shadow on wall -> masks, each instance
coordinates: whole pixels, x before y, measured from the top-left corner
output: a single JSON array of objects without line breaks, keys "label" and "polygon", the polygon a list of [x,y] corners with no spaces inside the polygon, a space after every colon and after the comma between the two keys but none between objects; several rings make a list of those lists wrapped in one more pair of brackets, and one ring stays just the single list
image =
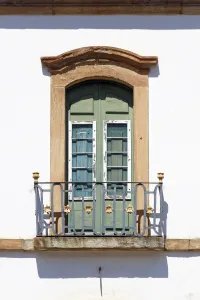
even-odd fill
[{"label": "shadow on wall", "polygon": [[42,65],[42,62],[41,64],[42,72],[44,76],[46,76],[50,77],[51,75],[48,71],[48,69]]},{"label": "shadow on wall", "polygon": [[84,255],[79,253],[68,254],[60,253],[56,258],[54,254],[45,255],[43,253],[37,257],[37,264],[39,277],[44,278],[83,278],[100,277],[99,268],[101,268],[101,278],[146,278],[150,277],[157,278],[164,278],[168,277],[168,269],[166,256],[162,253],[154,253],[150,254],[140,253],[142,254],[122,252],[121,251],[117,253],[104,252],[104,254],[100,253],[85,253]]},{"label": "shadow on wall", "polygon": [[88,29],[135,29],[158,30],[171,30],[176,29],[180,30],[189,29],[200,29],[200,16],[0,16],[0,28],[13,29],[77,29],[81,28]]},{"label": "shadow on wall", "polygon": [[[65,279],[69,278],[102,278],[102,280],[105,278],[168,278],[168,266],[167,259],[168,257],[183,258],[200,257],[200,253],[176,253],[154,252],[129,252],[121,251],[119,252],[55,252],[21,253],[1,253],[0,258],[4,257],[12,259],[30,259],[32,258],[36,260],[38,275],[41,278],[47,278],[51,279],[56,278],[61,278]],[[101,276],[99,273],[99,268],[101,268]]]},{"label": "shadow on wall", "polygon": [[38,274],[39,278],[100,278],[99,269],[101,267],[101,278],[167,278],[168,274],[167,255],[163,252],[129,252],[125,251],[111,252],[92,252],[49,252],[27,253],[1,253],[0,257],[27,259],[35,258],[37,266]]},{"label": "shadow on wall", "polygon": [[153,67],[151,68],[149,73],[149,77],[155,78],[159,76],[160,75],[159,62],[158,63],[155,67]]}]

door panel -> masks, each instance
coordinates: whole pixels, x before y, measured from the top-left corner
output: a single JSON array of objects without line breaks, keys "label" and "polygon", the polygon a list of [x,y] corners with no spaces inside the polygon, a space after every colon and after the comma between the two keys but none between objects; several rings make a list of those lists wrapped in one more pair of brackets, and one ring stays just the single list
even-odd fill
[{"label": "door panel", "polygon": [[70,113],[73,114],[86,114],[84,115],[90,114],[94,114],[94,100],[92,95],[86,95],[83,97],[81,97],[80,101],[76,102],[71,105]]}]

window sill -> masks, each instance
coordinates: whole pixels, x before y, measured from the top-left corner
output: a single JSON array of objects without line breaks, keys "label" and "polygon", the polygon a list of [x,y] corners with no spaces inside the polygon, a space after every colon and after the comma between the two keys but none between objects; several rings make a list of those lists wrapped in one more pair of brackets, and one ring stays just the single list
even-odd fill
[{"label": "window sill", "polygon": [[61,251],[61,250],[68,251],[95,251],[122,250],[137,251],[135,250],[163,251],[165,244],[163,237],[143,237],[139,238],[135,237],[96,237],[37,237],[33,239],[0,239],[0,251],[56,251],[54,250]]},{"label": "window sill", "polygon": [[164,250],[164,237],[143,237],[139,238],[135,237],[92,237],[38,237],[34,239],[34,248],[37,250],[77,250],[81,251],[92,250],[102,251],[106,250]]}]

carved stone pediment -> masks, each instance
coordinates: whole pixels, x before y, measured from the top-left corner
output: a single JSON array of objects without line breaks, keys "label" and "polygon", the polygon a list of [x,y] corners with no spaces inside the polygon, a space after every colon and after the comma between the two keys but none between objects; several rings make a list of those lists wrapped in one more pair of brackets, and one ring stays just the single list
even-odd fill
[{"label": "carved stone pediment", "polygon": [[105,46],[94,46],[92,47],[86,47],[73,50],[62,54],[57,56],[52,56],[42,57],[41,60],[42,64],[47,67],[49,72],[53,75],[54,74],[60,74],[66,72],[71,69],[73,69],[81,65],[116,65],[134,70],[138,73],[148,73],[150,68],[158,64],[158,58],[155,56],[141,56],[132,52],[125,50],[117,48]]}]

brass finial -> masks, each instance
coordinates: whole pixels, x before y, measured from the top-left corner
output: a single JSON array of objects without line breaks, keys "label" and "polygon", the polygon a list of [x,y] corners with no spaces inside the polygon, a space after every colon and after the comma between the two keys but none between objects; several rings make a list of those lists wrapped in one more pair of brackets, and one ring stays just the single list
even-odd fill
[{"label": "brass finial", "polygon": [[148,207],[146,211],[146,212],[148,215],[153,213],[154,209],[152,207]]},{"label": "brass finial", "polygon": [[34,183],[37,184],[38,182],[39,176],[39,172],[34,172],[32,173],[33,175]]},{"label": "brass finial", "polygon": [[165,174],[160,172],[158,173],[157,174],[157,178],[159,179],[159,183],[163,183],[164,175]]}]

